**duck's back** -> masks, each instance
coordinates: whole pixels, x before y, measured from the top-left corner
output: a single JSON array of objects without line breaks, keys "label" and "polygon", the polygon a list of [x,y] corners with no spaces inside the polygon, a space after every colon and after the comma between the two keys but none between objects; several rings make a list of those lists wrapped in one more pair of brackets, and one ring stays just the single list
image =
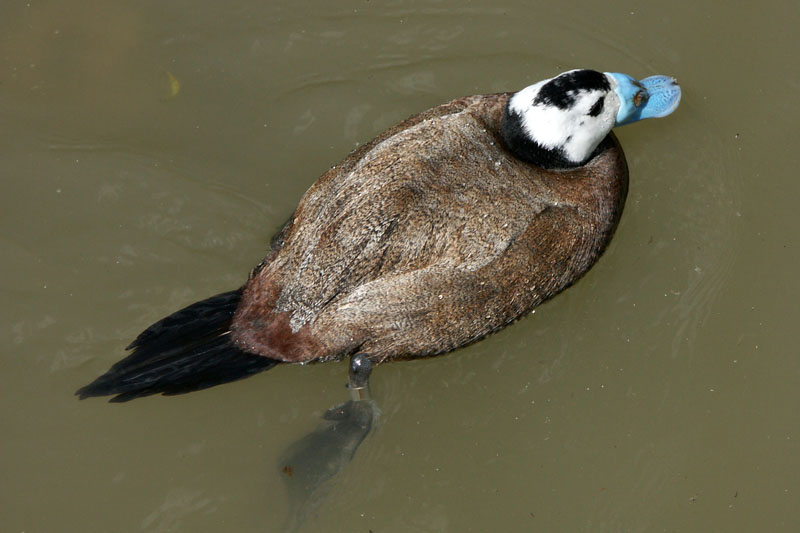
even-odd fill
[{"label": "duck's back", "polygon": [[308,190],[266,260],[253,272],[233,321],[233,341],[248,351],[290,362],[336,358],[359,349],[376,360],[430,355],[447,351],[475,340],[513,320],[574,282],[594,263],[610,239],[621,212],[627,189],[627,170],[621,148],[612,135],[605,139],[602,152],[583,167],[566,171],[547,171],[518,160],[504,148],[499,129],[509,94],[462,98],[408,119],[352,153],[347,159],[327,172]]}]

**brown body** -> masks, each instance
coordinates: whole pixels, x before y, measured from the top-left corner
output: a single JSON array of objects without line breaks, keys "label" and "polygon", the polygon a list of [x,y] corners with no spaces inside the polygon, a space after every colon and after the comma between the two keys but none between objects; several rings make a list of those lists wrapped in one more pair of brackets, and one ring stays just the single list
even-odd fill
[{"label": "brown body", "polygon": [[267,257],[251,274],[231,324],[232,341],[242,350],[285,362],[306,362],[339,358],[359,351],[376,361],[441,354],[476,340],[504,326],[572,284],[593,265],[610,240],[623,208],[627,190],[628,172],[622,149],[612,133],[602,142],[599,154],[578,169],[548,171],[517,159],[505,147],[499,130],[509,93],[462,98],[407,119],[352,153],[340,164],[330,169],[308,190]]}]

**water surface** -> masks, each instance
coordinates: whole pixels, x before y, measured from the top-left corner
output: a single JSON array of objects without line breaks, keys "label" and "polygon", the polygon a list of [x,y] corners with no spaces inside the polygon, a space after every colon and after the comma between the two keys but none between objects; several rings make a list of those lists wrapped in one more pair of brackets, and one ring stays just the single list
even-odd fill
[{"label": "water surface", "polygon": [[800,13],[797,3],[770,1],[758,10],[689,2],[654,7],[628,2],[311,2],[86,2],[45,2],[6,2],[0,9],[0,249],[2,261],[0,328],[0,472],[0,522],[4,531],[275,531],[285,522],[289,499],[276,461],[286,447],[314,429],[326,409],[345,400],[346,364],[282,367],[245,381],[181,397],[153,397],[118,406],[99,400],[77,401],[71,394],[123,356],[123,347],[147,324],[190,302],[238,286],[265,252],[268,240],[316,177],[354,148],[401,119],[460,95],[515,90],[570,68],[587,67],[644,76],[659,73],[677,76],[685,92],[675,115],[619,129],[632,175],[628,203],[614,242],[595,268],[575,286],[511,328],[447,357],[382,366],[372,375],[373,394],[381,407],[381,420],[305,526],[308,531],[756,531],[796,531],[800,523],[796,502],[800,487],[800,360],[795,340],[800,311],[797,154],[800,77],[795,33]]}]

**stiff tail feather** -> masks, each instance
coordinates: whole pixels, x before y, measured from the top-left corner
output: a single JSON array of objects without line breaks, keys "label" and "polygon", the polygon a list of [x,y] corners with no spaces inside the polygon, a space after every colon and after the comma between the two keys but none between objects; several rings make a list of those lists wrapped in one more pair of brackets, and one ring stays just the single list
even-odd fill
[{"label": "stiff tail feather", "polygon": [[133,351],[90,384],[83,387],[75,393],[82,399],[95,396],[116,395],[109,401],[122,402],[154,394],[175,395],[203,389],[244,378],[275,366],[279,361],[246,352],[235,346],[230,337],[230,324],[242,294],[240,289],[217,295],[184,308],[153,324],[140,334],[126,349]]}]

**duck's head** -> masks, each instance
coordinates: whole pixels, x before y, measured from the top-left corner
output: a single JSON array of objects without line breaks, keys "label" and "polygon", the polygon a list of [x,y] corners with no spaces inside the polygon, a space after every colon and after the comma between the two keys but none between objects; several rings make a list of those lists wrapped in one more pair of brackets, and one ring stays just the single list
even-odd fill
[{"label": "duck's head", "polygon": [[597,148],[613,127],[630,123],[647,118],[663,117],[673,112],[679,104],[681,91],[675,79],[667,76],[653,76],[638,81],[630,76],[618,73],[603,73],[586,69],[569,71],[527,87],[511,96],[503,118],[502,133],[508,148],[519,158],[546,168],[572,168],[583,165],[592,158]]}]

